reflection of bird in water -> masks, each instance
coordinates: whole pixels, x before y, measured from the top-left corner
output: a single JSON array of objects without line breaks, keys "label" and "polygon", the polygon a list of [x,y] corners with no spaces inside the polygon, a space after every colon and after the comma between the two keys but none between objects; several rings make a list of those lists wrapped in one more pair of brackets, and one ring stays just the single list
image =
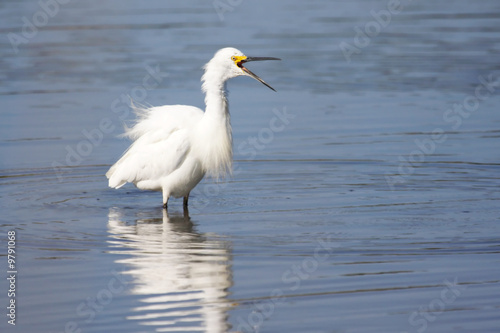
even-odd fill
[{"label": "reflection of bird in water", "polygon": [[184,197],[184,207],[187,207],[190,191],[199,183],[206,173],[216,178],[225,174],[231,170],[232,160],[232,137],[226,87],[226,81],[237,76],[249,76],[275,90],[243,65],[247,62],[265,60],[279,60],[278,58],[262,57],[247,57],[239,50],[232,48],[225,48],[218,51],[215,55],[205,66],[202,89],[206,94],[205,100],[206,106],[205,112],[196,107],[183,105],[171,105],[142,109],[137,111],[138,120],[134,126],[126,131],[125,135],[134,141],[125,153],[109,170],[106,174],[109,180],[109,187],[119,188],[128,182],[133,183],[140,189],[162,191],[164,208],[167,208],[169,197]]},{"label": "reflection of bird in water", "polygon": [[152,218],[150,213],[140,213],[130,221],[130,217],[126,217],[123,211],[113,207],[109,212],[108,228],[111,235],[110,246],[113,253],[126,254],[127,258],[116,261],[125,266],[125,274],[131,274],[133,286],[131,293],[145,296],[141,301],[146,304],[134,308],[127,319],[137,320],[143,325],[156,326],[158,331],[187,331],[224,332],[229,328],[226,311],[229,306],[227,299],[227,291],[232,282],[230,264],[230,243],[205,236],[196,232],[195,228],[188,215],[171,217],[163,210],[163,218]]}]

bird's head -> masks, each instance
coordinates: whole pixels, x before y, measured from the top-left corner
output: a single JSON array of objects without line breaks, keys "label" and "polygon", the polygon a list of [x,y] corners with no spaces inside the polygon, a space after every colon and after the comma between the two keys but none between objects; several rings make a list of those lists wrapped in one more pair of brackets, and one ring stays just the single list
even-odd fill
[{"label": "bird's head", "polygon": [[274,91],[276,90],[273,88],[258,76],[243,65],[252,61],[275,60],[280,60],[282,59],[271,57],[249,57],[245,55],[237,49],[229,47],[219,50],[205,67],[206,72],[205,75],[212,75],[219,74],[224,81],[231,78],[239,76],[248,76],[253,78],[262,83]]}]

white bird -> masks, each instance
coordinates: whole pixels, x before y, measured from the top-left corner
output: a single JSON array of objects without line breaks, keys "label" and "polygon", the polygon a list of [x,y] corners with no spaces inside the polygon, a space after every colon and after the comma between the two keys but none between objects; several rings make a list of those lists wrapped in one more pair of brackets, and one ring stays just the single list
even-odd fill
[{"label": "white bird", "polygon": [[190,192],[207,174],[215,178],[223,177],[232,170],[232,135],[227,97],[226,81],[237,76],[250,76],[273,90],[273,88],[244,66],[246,62],[265,60],[281,60],[273,57],[248,57],[235,48],[222,48],[204,67],[205,72],[202,77],[202,91],[206,94],[205,99],[206,108],[205,112],[195,106],[177,105],[167,105],[136,110],[137,120],[133,127],[126,129],[124,135],[134,141],[118,161],[106,173],[111,188],[119,188],[128,182],[135,184],[137,188],[145,190],[162,191],[163,199],[163,208],[167,208],[169,197],[184,198],[183,204],[186,209]]}]

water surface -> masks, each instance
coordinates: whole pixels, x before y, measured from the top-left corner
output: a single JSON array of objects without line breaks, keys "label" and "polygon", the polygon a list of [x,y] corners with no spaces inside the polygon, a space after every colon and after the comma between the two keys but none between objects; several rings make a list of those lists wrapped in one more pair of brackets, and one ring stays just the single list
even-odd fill
[{"label": "water surface", "polygon": [[[27,37],[23,35],[23,19],[43,24],[43,9],[37,1],[6,2],[0,6],[1,59],[0,196],[4,208],[0,226],[5,241],[8,230],[17,231],[17,327],[8,324],[5,315],[0,324],[2,331],[85,332],[497,332],[500,325],[499,310],[500,123],[499,104],[500,3],[492,0],[475,3],[464,1],[401,1],[401,7],[388,16],[387,1],[224,1],[226,12],[209,1],[152,1],[141,3],[108,0],[62,3],[42,27]],[[281,57],[284,61],[254,64],[251,68],[279,91],[275,93],[252,80],[238,77],[229,83],[236,169],[232,178],[218,183],[207,179],[192,192],[189,214],[184,214],[181,201],[173,201],[167,214],[161,207],[161,195],[127,186],[119,190],[108,189],[104,173],[129,144],[116,136],[133,117],[128,104],[130,97],[143,105],[182,104],[204,106],[200,87],[201,67],[220,47],[235,46],[249,55]],[[12,47],[8,35],[24,36],[26,42]],[[1,279],[2,304],[7,305],[7,279]],[[6,244],[0,252],[7,272]],[[356,49],[351,55],[342,51],[348,45]]]}]

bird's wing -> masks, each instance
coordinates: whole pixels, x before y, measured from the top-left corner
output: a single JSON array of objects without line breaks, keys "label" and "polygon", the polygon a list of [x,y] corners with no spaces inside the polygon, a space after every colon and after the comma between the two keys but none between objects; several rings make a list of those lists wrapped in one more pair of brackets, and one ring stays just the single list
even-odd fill
[{"label": "bird's wing", "polygon": [[148,180],[155,181],[162,177],[166,176],[175,170],[182,164],[190,149],[189,130],[203,115],[203,111],[195,107],[181,106],[165,106],[142,110],[135,125],[126,131],[125,135],[135,140],[123,155],[109,170],[106,175],[109,179],[109,187],[118,188],[129,182],[135,183]]}]

